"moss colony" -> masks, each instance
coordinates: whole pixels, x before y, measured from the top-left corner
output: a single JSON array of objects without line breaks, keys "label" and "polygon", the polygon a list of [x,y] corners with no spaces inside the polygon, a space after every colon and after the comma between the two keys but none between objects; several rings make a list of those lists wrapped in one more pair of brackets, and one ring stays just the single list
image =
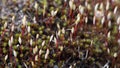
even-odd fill
[{"label": "moss colony", "polygon": [[118,0],[64,0],[0,0],[0,54],[0,68],[120,68],[120,15],[120,1]]}]

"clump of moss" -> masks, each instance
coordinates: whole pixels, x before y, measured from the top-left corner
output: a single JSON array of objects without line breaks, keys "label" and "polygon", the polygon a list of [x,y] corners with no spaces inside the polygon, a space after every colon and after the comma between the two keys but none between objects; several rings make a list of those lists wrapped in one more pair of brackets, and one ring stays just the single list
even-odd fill
[{"label": "clump of moss", "polygon": [[119,9],[120,5],[117,3],[120,3],[119,1],[111,1],[107,0],[103,1],[99,1],[97,0],[93,2],[89,0],[82,1],[76,0],[52,0],[54,1],[48,0],[35,1],[31,0],[19,1],[12,0],[11,2],[5,2],[7,7],[3,7],[5,6],[3,2],[1,9],[2,10],[0,14],[0,46],[0,66],[4,68],[5,67],[16,67],[20,68],[27,67],[31,67],[36,68],[40,67],[51,68],[55,67],[64,68],[70,67],[71,68],[77,67],[84,68],[99,68],[104,67],[102,68],[108,67],[112,68],[115,67],[119,68],[120,66],[120,61],[119,57],[120,55],[119,51],[120,47],[119,48],[120,42],[120,22]]}]

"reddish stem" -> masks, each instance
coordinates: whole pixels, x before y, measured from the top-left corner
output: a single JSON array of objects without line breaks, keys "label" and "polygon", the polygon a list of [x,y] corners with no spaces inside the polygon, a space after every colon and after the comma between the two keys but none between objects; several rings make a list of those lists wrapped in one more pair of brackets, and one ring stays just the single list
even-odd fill
[{"label": "reddish stem", "polygon": [[35,14],[36,20],[37,24],[39,19],[38,16],[38,9],[37,9]]},{"label": "reddish stem", "polygon": [[66,7],[67,3],[65,1],[63,7],[63,8]]},{"label": "reddish stem", "polygon": [[68,10],[70,11],[69,16],[71,19],[73,15],[73,13],[72,9]]},{"label": "reddish stem", "polygon": [[57,49],[58,47],[58,40],[56,38],[56,45],[55,43]]},{"label": "reddish stem", "polygon": [[12,61],[12,44],[9,48],[10,54],[9,52],[10,58],[11,63]]},{"label": "reddish stem", "polygon": [[14,59],[14,68],[16,67],[16,63],[17,63],[15,59],[15,56]]},{"label": "reddish stem", "polygon": [[25,26],[23,26],[21,34],[23,35],[21,36],[24,36],[25,30]]},{"label": "reddish stem", "polygon": [[1,35],[1,38],[4,38],[4,35],[6,31],[6,29],[4,29]]},{"label": "reddish stem", "polygon": [[75,25],[74,27],[74,31],[72,35],[72,38],[75,38],[77,34],[78,26],[79,25]]}]

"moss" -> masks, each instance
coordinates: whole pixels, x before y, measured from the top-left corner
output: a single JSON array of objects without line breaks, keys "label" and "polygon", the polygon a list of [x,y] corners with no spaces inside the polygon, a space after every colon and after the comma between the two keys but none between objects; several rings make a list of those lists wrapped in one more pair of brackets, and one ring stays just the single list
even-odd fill
[{"label": "moss", "polygon": [[[105,7],[107,3],[104,1],[99,2],[98,0],[94,1],[94,5],[92,1],[88,0],[84,1],[85,0],[76,1],[78,0],[66,0],[66,2],[62,0],[44,0],[36,1],[32,0],[24,1],[23,5],[21,0],[20,4],[17,0],[15,2],[12,0],[10,3],[6,1],[6,5],[0,9],[4,10],[3,9],[3,8],[7,10],[1,11],[0,18],[0,23],[1,21],[0,28],[0,53],[1,63],[6,62],[2,64],[7,66],[6,67],[11,63],[11,67],[14,67],[14,62],[10,61],[9,60],[9,59],[16,60],[15,63],[18,68],[23,68],[25,62],[28,67],[36,67],[34,68],[40,67],[51,68],[56,66],[66,68],[73,66],[73,68],[79,67],[84,68],[88,68],[89,67],[93,68],[94,66],[98,67],[103,66],[107,63],[106,60],[110,61],[109,62],[108,66],[113,67],[116,65],[117,68],[119,63],[116,61],[120,61],[118,58],[119,56],[119,48],[120,50],[119,43],[119,26],[117,22],[119,17],[117,17],[119,14],[120,9],[117,9],[117,13],[113,13],[115,6],[120,6],[115,2],[109,2],[112,6],[107,10],[104,9],[107,7]],[[70,2],[74,1],[73,2],[75,3],[72,3],[76,6],[74,10],[70,8]],[[105,22],[101,25],[101,20],[104,15],[105,17]],[[109,11],[112,14],[110,19],[107,18],[108,14]],[[36,51],[38,48],[38,51],[34,55],[33,50],[35,50],[36,45],[37,46]],[[95,6],[98,2],[99,4],[98,8],[99,9],[95,10]],[[14,25],[15,27],[13,33],[11,30],[11,26]],[[16,58],[13,54],[13,50],[15,50],[17,54]],[[103,6],[104,10],[99,8],[104,2]],[[7,28],[4,28],[4,25],[6,21],[7,23]],[[47,54],[48,52],[48,57],[49,58],[45,59],[45,54]],[[94,16],[96,18],[95,20],[95,24],[93,24],[93,20]],[[23,21],[28,23],[26,25],[22,25]],[[38,61],[35,61],[36,55],[38,56]],[[30,31],[28,34],[28,26],[30,26]],[[35,8],[35,4],[39,4],[37,8]],[[11,40],[11,36],[13,36],[13,42],[11,43],[12,39]],[[52,41],[50,41],[51,37],[52,34],[53,36]],[[26,16],[26,20],[22,19],[22,18]],[[40,51],[41,50],[42,50],[41,55],[39,55]],[[6,59],[8,54],[8,58],[6,61],[5,58],[6,56]],[[59,26],[56,24],[59,24],[60,28],[56,28]],[[35,35],[39,35],[38,39]],[[19,37],[21,37],[21,44],[19,38]],[[105,14],[101,14],[103,10],[104,13]],[[79,14],[80,18],[76,16]],[[58,35],[59,30],[60,31],[60,35]],[[11,58],[10,53],[12,53],[12,57]],[[80,8],[81,5],[84,9]],[[110,31],[110,36],[108,37],[109,33]],[[11,44],[11,45],[9,48],[9,44]],[[84,11],[82,14],[80,13]],[[64,33],[61,31],[65,31]],[[32,42],[30,41],[32,38]],[[75,29],[71,29],[74,28],[75,26]],[[53,14],[54,16],[51,15]],[[100,16],[103,15],[102,17]],[[49,51],[46,50],[48,49]]]}]

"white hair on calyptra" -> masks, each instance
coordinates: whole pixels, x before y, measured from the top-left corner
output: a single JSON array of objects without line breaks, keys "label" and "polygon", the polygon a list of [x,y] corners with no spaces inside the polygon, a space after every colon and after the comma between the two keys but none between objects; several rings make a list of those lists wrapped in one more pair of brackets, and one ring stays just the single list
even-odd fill
[{"label": "white hair on calyptra", "polygon": [[109,27],[111,27],[111,21],[109,19],[108,26]]},{"label": "white hair on calyptra", "polygon": [[73,4],[73,0],[70,0],[69,3],[70,8],[72,9]]},{"label": "white hair on calyptra", "polygon": [[51,35],[50,38],[50,43],[52,41],[53,37],[53,35]]},{"label": "white hair on calyptra", "polygon": [[21,45],[17,44],[16,46],[19,47]]},{"label": "white hair on calyptra", "polygon": [[93,18],[93,23],[95,26],[96,19],[95,15]]},{"label": "white hair on calyptra", "polygon": [[117,10],[118,10],[118,6],[115,6],[113,13],[116,14]]},{"label": "white hair on calyptra", "polygon": [[5,30],[8,24],[7,23],[7,22],[5,22],[4,27]]},{"label": "white hair on calyptra", "polygon": [[39,34],[36,34],[36,39],[40,38],[39,37]]},{"label": "white hair on calyptra", "polygon": [[113,56],[116,57],[117,57],[117,53],[115,52]]},{"label": "white hair on calyptra", "polygon": [[57,41],[56,37],[54,37],[54,38],[54,42],[56,45]]},{"label": "white hair on calyptra", "polygon": [[98,10],[99,3],[97,3],[94,8],[94,12]]},{"label": "white hair on calyptra", "polygon": [[88,21],[88,17],[85,17],[85,23],[89,22]]},{"label": "white hair on calyptra", "polygon": [[18,40],[21,45],[22,42],[20,35]]},{"label": "white hair on calyptra", "polygon": [[65,28],[62,28],[62,33],[65,34]]},{"label": "white hair on calyptra", "polygon": [[30,27],[29,25],[27,29],[28,33],[30,33]]},{"label": "white hair on calyptra", "polygon": [[26,16],[25,14],[22,20],[22,23],[25,27],[27,25]]},{"label": "white hair on calyptra", "polygon": [[8,58],[8,55],[6,55],[4,59],[5,59],[5,62]]},{"label": "white hair on calyptra", "polygon": [[11,40],[8,41],[9,46],[11,46]]},{"label": "white hair on calyptra", "polygon": [[109,61],[102,67],[103,68],[109,68]]},{"label": "white hair on calyptra", "polygon": [[112,15],[112,13],[110,11],[107,15],[107,19],[110,20]]},{"label": "white hair on calyptra", "polygon": [[34,7],[37,11],[38,7],[38,3],[36,1]]},{"label": "white hair on calyptra", "polygon": [[36,18],[35,16],[33,19],[34,24],[35,23],[37,23]]},{"label": "white hair on calyptra", "polygon": [[69,68],[73,68],[72,64],[71,66],[70,64]]},{"label": "white hair on calyptra", "polygon": [[[104,10],[103,12],[104,8],[104,6],[102,2],[101,4],[97,3],[94,8],[94,16],[96,16],[96,18],[100,18],[104,16]],[[102,10],[98,10],[99,6],[100,4],[100,9]]]},{"label": "white hair on calyptra", "polygon": [[117,24],[120,24],[120,15],[117,19]]},{"label": "white hair on calyptra", "polygon": [[103,25],[105,21],[105,17],[102,17],[101,22],[102,26]]},{"label": "white hair on calyptra", "polygon": [[110,7],[110,3],[109,0],[107,0],[106,5],[106,9],[107,11]]},{"label": "white hair on calyptra", "polygon": [[57,37],[60,36],[61,32],[62,31],[58,30],[57,35]]},{"label": "white hair on calyptra", "polygon": [[80,14],[77,14],[77,20],[75,22],[76,26],[79,22],[80,20]]},{"label": "white hair on calyptra", "polygon": [[120,44],[120,37],[117,42],[118,42],[119,46]]},{"label": "white hair on calyptra", "polygon": [[33,47],[33,54],[36,54],[38,50],[38,47],[36,45],[34,49]]},{"label": "white hair on calyptra", "polygon": [[15,16],[12,17],[12,22],[14,22],[15,18]]},{"label": "white hair on calyptra", "polygon": [[95,11],[95,16],[98,18],[100,18],[104,16],[104,12],[99,10]]},{"label": "white hair on calyptra", "polygon": [[107,35],[108,38],[110,38],[110,36],[111,32],[109,31]]},{"label": "white hair on calyptra", "polygon": [[44,46],[45,44],[45,40],[44,40],[41,45]]},{"label": "white hair on calyptra", "polygon": [[32,38],[31,40],[30,38],[30,44],[32,47],[33,42]]},{"label": "white hair on calyptra", "polygon": [[11,40],[10,38],[11,43],[13,43],[13,36],[11,36]]},{"label": "white hair on calyptra", "polygon": [[85,5],[87,8],[88,5],[88,1],[85,1]]},{"label": "white hair on calyptra", "polygon": [[61,47],[60,45],[60,49],[62,52],[64,47],[62,45]]},{"label": "white hair on calyptra", "polygon": [[47,59],[49,54],[49,49],[46,50],[45,59]]},{"label": "white hair on calyptra", "polygon": [[72,27],[71,32],[73,35],[74,31],[74,27]]},{"label": "white hair on calyptra", "polygon": [[79,11],[82,15],[83,14],[85,9],[84,6],[80,5],[79,6]]},{"label": "white hair on calyptra", "polygon": [[34,66],[35,65],[33,61],[31,61],[32,66]]},{"label": "white hair on calyptra", "polygon": [[43,52],[41,48],[39,51],[39,55],[41,55]]},{"label": "white hair on calyptra", "polygon": [[38,61],[38,55],[35,56],[35,61]]},{"label": "white hair on calyptra", "polygon": [[91,8],[91,4],[88,4],[87,7],[88,11],[89,10],[93,9]]},{"label": "white hair on calyptra", "polygon": [[13,50],[13,54],[16,58],[17,56],[17,54],[15,50]]},{"label": "white hair on calyptra", "polygon": [[108,54],[110,54],[110,49],[108,47],[107,50]]},{"label": "white hair on calyptra", "polygon": [[60,29],[60,26],[58,22],[57,24],[57,28]]},{"label": "white hair on calyptra", "polygon": [[46,60],[48,58],[48,54],[46,52],[45,57]]},{"label": "white hair on calyptra", "polygon": [[100,9],[103,10],[104,10],[104,4],[102,2],[100,5]]},{"label": "white hair on calyptra", "polygon": [[57,14],[58,10],[54,10],[56,11],[52,10],[51,12],[51,16],[53,16],[53,17]]},{"label": "white hair on calyptra", "polygon": [[74,0],[70,0],[69,3],[70,9],[75,10],[76,7],[74,3],[73,4]]},{"label": "white hair on calyptra", "polygon": [[15,27],[13,24],[11,27],[11,31],[13,32]]}]

